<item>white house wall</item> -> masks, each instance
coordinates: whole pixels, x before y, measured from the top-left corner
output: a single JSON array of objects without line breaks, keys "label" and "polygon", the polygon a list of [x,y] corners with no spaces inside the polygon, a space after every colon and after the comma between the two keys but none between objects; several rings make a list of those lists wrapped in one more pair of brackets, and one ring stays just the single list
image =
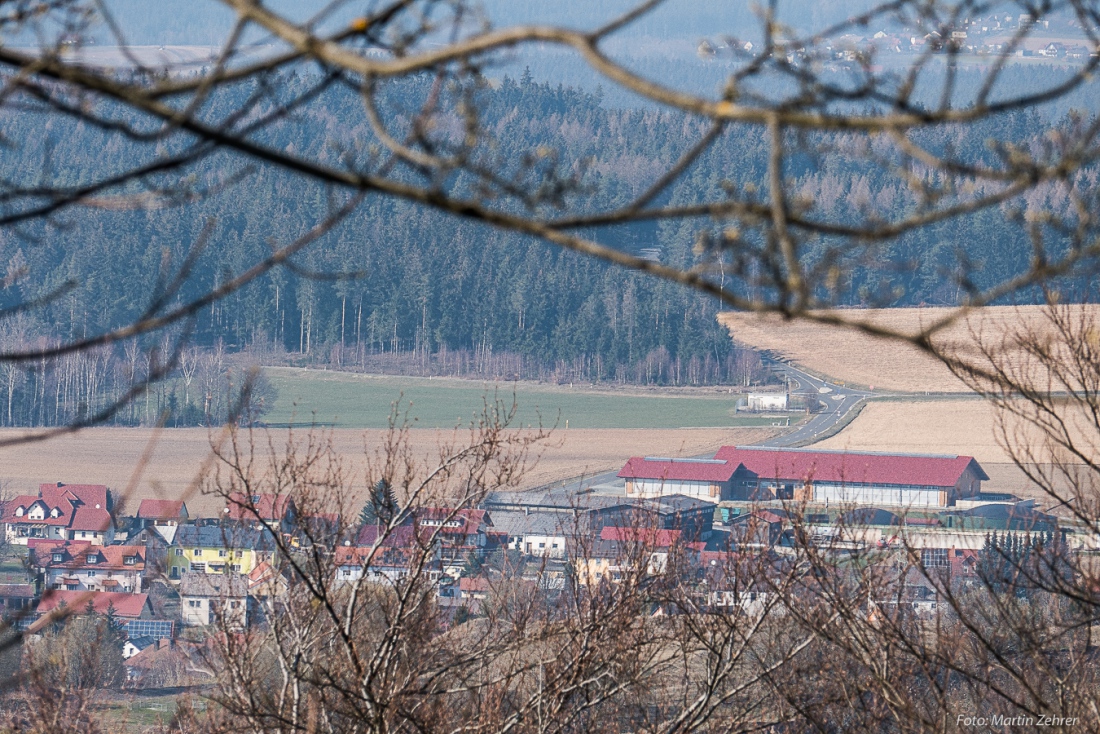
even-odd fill
[{"label": "white house wall", "polygon": [[518,550],[531,555],[559,558],[565,555],[566,540],[564,536],[552,536],[532,534],[527,534],[519,536],[519,541],[512,539],[508,546],[514,550]]}]

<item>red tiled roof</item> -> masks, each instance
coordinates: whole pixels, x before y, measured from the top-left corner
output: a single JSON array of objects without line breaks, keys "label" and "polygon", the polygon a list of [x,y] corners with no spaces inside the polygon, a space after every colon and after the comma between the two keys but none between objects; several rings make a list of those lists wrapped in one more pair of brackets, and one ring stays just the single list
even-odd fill
[{"label": "red tiled roof", "polygon": [[662,459],[639,457],[632,457],[618,474],[620,478],[644,479],[674,481],[725,482],[729,481],[737,467],[736,463],[714,460]]},{"label": "red tiled roof", "polygon": [[170,500],[144,499],[140,504],[137,515],[138,519],[147,519],[151,520],[178,519],[184,517],[184,502],[181,500]]},{"label": "red tiled roof", "polygon": [[63,602],[73,614],[83,614],[90,599],[96,613],[105,614],[112,605],[116,616],[126,618],[139,618],[146,605],[148,594],[133,594],[122,592],[94,592],[51,590],[46,590],[43,594],[37,609],[38,614],[47,614],[57,608]]},{"label": "red tiled roof", "polygon": [[[111,517],[107,510],[107,487],[103,485],[66,485],[60,484],[41,484],[39,496],[23,495],[14,498],[6,504],[0,521],[10,523],[31,522],[80,530],[104,531],[111,525]],[[41,520],[29,520],[25,514],[37,502],[42,502],[47,516]],[[58,511],[58,517],[50,517],[55,507]],[[24,514],[15,514],[21,508]]]},{"label": "red tiled roof", "polygon": [[106,508],[107,500],[107,487],[103,485],[79,484],[65,484],[60,482],[55,484],[44,483],[40,485],[40,495],[49,502],[54,502],[54,498],[67,497],[74,498],[87,505],[93,506],[97,503]]},{"label": "red tiled roof", "polygon": [[106,509],[91,507],[77,507],[72,520],[69,526],[71,530],[86,531],[105,531],[110,527],[112,520],[110,513]]},{"label": "red tiled roof", "polygon": [[267,522],[277,522],[282,520],[286,514],[291,502],[291,496],[282,494],[262,494],[250,496],[240,493],[232,493],[229,497],[229,501],[226,509],[229,519],[250,521],[258,519]]},{"label": "red tiled roof", "polygon": [[[410,548],[416,545],[416,537],[412,525],[402,525],[393,529],[383,542],[381,546],[392,548]],[[364,525],[359,532],[356,540],[357,546],[369,548],[377,543],[379,536],[384,532],[384,527],[380,525]]]},{"label": "red tiled roof", "polygon": [[[143,570],[145,565],[145,548],[141,546],[110,545],[106,546],[91,545],[86,542],[79,541],[65,544],[36,544],[33,550],[38,566],[49,569],[81,569],[100,568],[112,570]],[[52,556],[59,552],[65,556],[61,562],[54,562]],[[126,564],[124,559],[128,556],[136,557],[136,563]],[[87,557],[94,554],[97,559],[95,563],[87,564]]]},{"label": "red tiled roof", "polygon": [[656,547],[665,548],[670,547],[678,541],[681,534],[681,530],[608,526],[604,526],[601,530],[600,539],[606,541],[639,542]]},{"label": "red tiled roof", "polygon": [[488,592],[492,589],[489,580],[483,577],[461,577],[459,580],[459,587],[461,592]]},{"label": "red tiled roof", "polygon": [[892,485],[910,485],[944,487],[954,487],[964,472],[972,466],[979,479],[988,480],[988,476],[975,460],[968,456],[947,456],[767,449],[762,448],[724,446],[714,456],[736,467],[741,466],[759,478],[798,481],[820,481]]}]

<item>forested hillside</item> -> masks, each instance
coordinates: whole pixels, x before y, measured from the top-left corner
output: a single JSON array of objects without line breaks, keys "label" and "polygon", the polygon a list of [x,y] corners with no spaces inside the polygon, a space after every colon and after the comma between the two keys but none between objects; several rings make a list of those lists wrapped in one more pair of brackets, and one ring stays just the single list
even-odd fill
[{"label": "forested hillside", "polygon": [[[197,315],[191,338],[196,345],[302,363],[534,377],[695,384],[742,380],[748,369],[715,319],[718,304],[685,289],[617,269],[514,234],[505,233],[390,199],[371,198],[306,252],[291,270],[277,270]],[[140,198],[105,197],[82,214],[3,233],[0,254],[8,272],[7,305],[42,296],[69,280],[75,288],[41,309],[4,323],[7,344],[98,332],[125,323],[146,309],[161,272],[196,252],[194,268],[175,298],[185,300],[240,272],[279,245],[302,235],[331,209],[330,191],[280,170],[218,154],[182,172],[203,194],[181,202],[153,194]],[[524,165],[539,165],[539,150],[559,150],[561,159],[587,161],[580,191],[565,195],[574,209],[623,203],[641,191],[704,129],[699,122],[666,113],[604,108],[598,95],[534,82],[526,76],[483,91],[481,123],[496,135],[488,158],[518,176]],[[960,294],[940,270],[963,248],[978,281],[993,283],[1022,268],[1031,252],[1025,233],[999,211],[921,230],[868,255],[865,265],[844,273],[843,306],[876,299],[898,304],[952,303]],[[28,183],[40,174],[24,162],[41,159],[75,186],[89,179],[93,171],[118,170],[155,159],[166,151],[48,114],[8,109],[1,123],[7,139],[21,142],[0,152],[0,175]],[[860,157],[825,154],[791,159],[789,169],[800,197],[827,214],[863,218],[910,210],[916,205],[911,192]],[[264,133],[264,142],[324,157],[369,155],[369,130],[342,122],[361,118],[355,93],[335,90]],[[671,201],[689,203],[728,177],[759,180],[765,164],[757,128],[734,128],[670,190]],[[1050,124],[1034,114],[1004,115],[969,130],[938,129],[921,133],[931,147],[971,148],[980,159],[990,139],[1030,143],[1044,134]],[[687,227],[666,223],[658,227],[642,224],[593,233],[610,244],[679,264],[692,262],[694,241]],[[43,402],[50,393],[56,418],[91,409],[100,398],[70,398],[34,376],[34,392]],[[103,361],[120,365],[111,384],[124,385],[140,370],[119,351]],[[1065,207],[1065,194],[1052,189],[1023,204],[1054,211]],[[20,393],[11,381],[3,422],[18,423]],[[426,88],[418,81],[388,90],[393,100],[416,99]],[[25,412],[24,422],[52,422],[41,405]],[[220,99],[209,104],[212,118],[240,100]],[[285,82],[288,96],[305,81],[293,76]],[[237,184],[232,177],[247,168],[253,173]],[[828,250],[824,240],[810,258]]]}]

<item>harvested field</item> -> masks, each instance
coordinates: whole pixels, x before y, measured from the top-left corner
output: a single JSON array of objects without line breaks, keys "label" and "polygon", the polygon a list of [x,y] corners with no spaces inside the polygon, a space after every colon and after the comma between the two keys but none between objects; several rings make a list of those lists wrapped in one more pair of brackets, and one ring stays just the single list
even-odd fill
[{"label": "harvested field", "polygon": [[[102,483],[120,492],[131,482],[132,474],[154,433],[149,429],[97,428],[39,443],[22,444],[1,449],[0,481],[7,493],[35,492],[41,482]],[[768,428],[637,430],[602,430],[574,429],[557,431],[543,449],[541,458],[522,483],[525,488],[620,467],[630,455],[691,456],[714,451],[723,444],[749,443],[765,439],[774,431]],[[163,431],[132,497],[135,503],[144,498],[185,498],[193,515],[217,515],[223,505],[214,498],[204,496],[197,490],[197,475],[210,450],[209,436],[205,429],[174,429]],[[334,448],[359,472],[365,464],[364,450],[374,453],[385,433],[379,430],[332,429]],[[414,455],[426,458],[436,455],[441,442],[464,439],[468,434],[418,428],[409,434]],[[286,431],[274,428],[269,435],[277,446],[285,443]],[[17,430],[0,431],[0,439],[20,435]],[[358,507],[364,499],[359,496],[348,499],[350,505]],[[258,433],[260,440],[266,442],[266,437]]]},{"label": "harvested field", "polygon": [[988,463],[1003,463],[1012,461],[1007,452],[996,440],[994,411],[988,403],[979,399],[896,401],[871,402],[864,407],[858,417],[840,433],[817,444],[813,448],[865,450],[891,452],[972,455],[984,466]]},{"label": "harvested field", "polygon": [[[804,320],[786,321],[778,317],[730,312],[719,315],[720,321],[729,328],[734,341],[759,349],[773,351],[809,369],[846,383],[893,391],[962,393],[970,390],[939,361],[902,342],[875,337],[844,327],[825,326]],[[935,336],[936,344],[961,356],[983,362],[976,354],[976,344],[999,345],[1021,330],[1048,331],[1045,306],[1004,306],[979,309]],[[901,308],[893,309],[846,310],[835,312],[853,322],[862,322],[904,334],[911,334],[951,313],[950,308]],[[1089,306],[1088,319],[1096,319],[1099,312]]]}]

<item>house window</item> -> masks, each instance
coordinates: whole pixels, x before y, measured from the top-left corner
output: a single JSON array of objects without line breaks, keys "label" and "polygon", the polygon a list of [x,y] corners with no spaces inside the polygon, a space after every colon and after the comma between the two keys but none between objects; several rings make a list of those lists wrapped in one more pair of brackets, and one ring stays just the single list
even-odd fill
[{"label": "house window", "polygon": [[193,553],[194,556],[198,557],[203,555],[203,550],[200,548],[196,548]]},{"label": "house window", "polygon": [[235,610],[239,608],[241,602],[237,601],[231,601],[230,604],[230,608]]},{"label": "house window", "polygon": [[239,564],[232,564],[231,568],[233,573],[240,573],[241,571],[241,565]]},{"label": "house window", "polygon": [[59,563],[63,562],[64,558],[63,553],[53,553],[52,556],[52,562]]},{"label": "house window", "polygon": [[196,608],[200,606],[200,602],[197,600],[189,600],[189,606],[192,608]]},{"label": "house window", "polygon": [[87,576],[90,577],[95,577],[96,573],[94,570],[90,570],[88,571],[87,572]]},{"label": "house window", "polygon": [[192,563],[191,567],[192,571],[199,572],[206,572],[206,567],[205,563]]},{"label": "house window", "polygon": [[557,549],[559,548],[559,544],[557,543],[553,543],[552,545],[552,549]]},{"label": "house window", "polygon": [[175,554],[177,557],[185,555],[184,554],[184,552],[182,548],[176,548],[175,550]]},{"label": "house window", "polygon": [[222,558],[226,557],[226,551],[224,550],[219,550],[218,553],[219,557],[223,557]]},{"label": "house window", "polygon": [[948,566],[947,549],[921,549],[921,561],[923,566],[927,568],[942,568]]}]

